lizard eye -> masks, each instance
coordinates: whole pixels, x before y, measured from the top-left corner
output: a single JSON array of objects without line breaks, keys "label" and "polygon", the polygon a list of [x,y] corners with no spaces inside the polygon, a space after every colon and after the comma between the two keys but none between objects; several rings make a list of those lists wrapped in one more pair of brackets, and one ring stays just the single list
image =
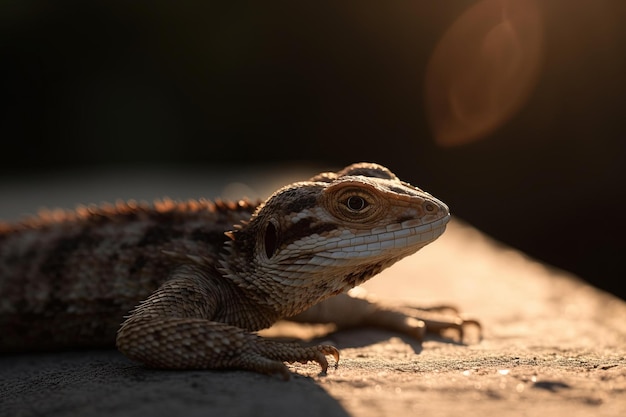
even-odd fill
[{"label": "lizard eye", "polygon": [[347,199],[345,203],[347,207],[351,210],[356,212],[360,211],[364,209],[368,206],[369,203],[362,197],[358,196],[352,196]]},{"label": "lizard eye", "polygon": [[264,242],[264,247],[268,260],[274,255],[276,248],[278,239],[276,226],[270,221],[268,221],[265,231]]},{"label": "lizard eye", "polygon": [[332,215],[339,219],[364,228],[370,222],[374,221],[379,218],[381,214],[386,212],[389,206],[382,193],[369,183],[357,180],[344,180],[332,185],[325,190],[324,197],[321,201]]}]

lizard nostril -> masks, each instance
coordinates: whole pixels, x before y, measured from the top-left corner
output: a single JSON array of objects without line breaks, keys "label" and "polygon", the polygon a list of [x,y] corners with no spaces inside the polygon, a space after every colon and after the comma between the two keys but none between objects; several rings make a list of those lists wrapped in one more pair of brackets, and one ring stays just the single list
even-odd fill
[{"label": "lizard nostril", "polygon": [[434,213],[438,210],[437,209],[436,205],[431,202],[425,202],[423,205],[424,210],[428,213]]}]

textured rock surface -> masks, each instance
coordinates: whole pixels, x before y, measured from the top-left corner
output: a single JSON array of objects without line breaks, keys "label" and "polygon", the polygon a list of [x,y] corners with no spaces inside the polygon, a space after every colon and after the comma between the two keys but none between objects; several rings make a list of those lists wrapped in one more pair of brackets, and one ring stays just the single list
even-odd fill
[{"label": "textured rock surface", "polygon": [[333,342],[342,350],[341,366],[320,377],[315,364],[290,366],[297,374],[290,382],[242,371],[156,371],[143,368],[114,351],[88,351],[0,356],[0,416],[32,416],[229,415],[279,416],[283,415],[368,416],[392,415],[465,416],[549,415],[554,416],[621,416],[626,414],[626,303],[592,288],[566,273],[550,269],[484,237],[472,228],[455,221],[439,241],[382,273],[367,284],[368,291],[384,299],[420,305],[453,303],[469,315],[482,321],[485,336],[481,342],[465,345],[430,338],[421,345],[402,336],[373,329],[357,329],[321,334],[324,329],[282,324],[266,332],[270,335],[295,336]]}]

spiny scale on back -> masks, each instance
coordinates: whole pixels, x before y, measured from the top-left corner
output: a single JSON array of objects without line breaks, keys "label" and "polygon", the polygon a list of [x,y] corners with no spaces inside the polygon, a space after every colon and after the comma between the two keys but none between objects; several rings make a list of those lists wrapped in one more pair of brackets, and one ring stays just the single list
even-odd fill
[{"label": "spiny scale on back", "polygon": [[[339,355],[333,347],[319,346],[317,350],[277,346],[248,333],[268,326],[281,318],[290,317],[331,296],[347,291],[404,257],[415,252],[441,235],[450,216],[447,207],[429,194],[398,179],[393,173],[378,164],[356,163],[336,173],[322,173],[305,182],[294,183],[277,191],[263,203],[160,200],[152,205],[132,203],[80,208],[73,212],[49,212],[15,225],[0,225],[0,351],[112,345],[122,317],[142,300],[148,299],[133,311],[118,333],[118,348],[131,358],[159,367],[236,367],[269,373],[286,371],[280,361],[317,360],[325,370],[325,354]],[[185,342],[185,350],[175,344]]]},{"label": "spiny scale on back", "polygon": [[116,332],[125,315],[140,301],[146,298],[167,279],[171,268],[182,262],[191,262],[183,256],[201,257],[216,265],[225,240],[224,233],[243,220],[249,219],[258,204],[244,200],[237,202],[194,200],[179,202],[165,199],[151,204],[131,202],[119,202],[114,205],[81,207],[74,211],[43,211],[40,215],[17,224],[0,224],[0,333],[0,350],[20,350],[91,346],[113,346]]}]

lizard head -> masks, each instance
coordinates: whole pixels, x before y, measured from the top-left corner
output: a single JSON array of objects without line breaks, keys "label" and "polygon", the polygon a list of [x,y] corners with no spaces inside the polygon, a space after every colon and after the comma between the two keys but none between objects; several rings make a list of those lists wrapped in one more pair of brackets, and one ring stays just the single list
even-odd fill
[{"label": "lizard head", "polygon": [[250,289],[259,302],[269,305],[282,315],[295,314],[328,297],[345,291],[365,281],[402,258],[415,252],[441,235],[449,219],[449,210],[445,204],[420,189],[402,181],[386,168],[375,164],[362,163],[351,165],[336,173],[321,173],[307,181],[293,184],[280,189],[261,204],[249,221],[227,235],[231,238],[228,251],[223,260],[224,274],[244,289]]}]

